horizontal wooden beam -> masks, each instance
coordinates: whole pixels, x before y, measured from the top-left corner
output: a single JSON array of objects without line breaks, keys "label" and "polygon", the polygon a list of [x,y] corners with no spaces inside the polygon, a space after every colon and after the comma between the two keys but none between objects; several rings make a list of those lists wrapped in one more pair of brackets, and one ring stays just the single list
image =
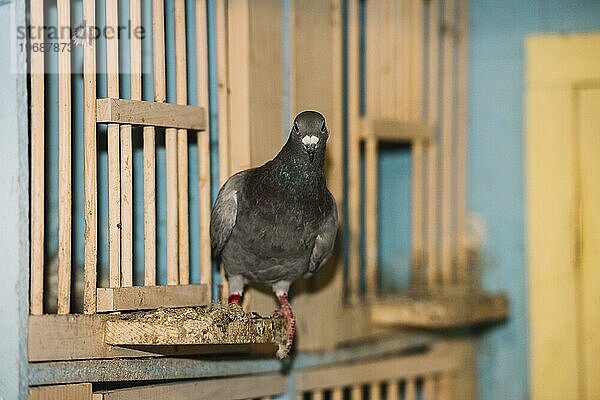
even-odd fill
[{"label": "horizontal wooden beam", "polygon": [[29,388],[29,400],[53,400],[57,399],[70,400],[92,400],[92,383],[80,383],[78,384],[57,385],[38,387],[33,387]]},{"label": "horizontal wooden beam", "polygon": [[206,110],[201,107],[165,103],[134,100],[128,100],[112,98],[97,99],[97,122],[101,123],[124,124],[170,128],[186,129],[198,131],[202,131],[207,129],[207,121]]},{"label": "horizontal wooden beam", "polygon": [[371,321],[375,324],[385,326],[399,326],[435,329],[444,329],[469,326],[500,321],[505,319],[508,315],[508,298],[503,294],[471,293],[451,294],[443,293],[436,294],[409,294],[397,296],[371,305]]},{"label": "horizontal wooden beam", "polygon": [[255,398],[283,394],[286,390],[286,379],[284,375],[278,374],[269,374],[265,375],[255,375],[251,376],[220,379],[190,381],[142,386],[112,390],[100,393],[102,400],[132,400],[145,399],[150,400],[159,399],[182,400],[188,399],[207,400]]},{"label": "horizontal wooden beam", "polygon": [[[29,316],[28,354],[30,362],[37,362],[71,360],[79,360],[140,357],[157,357],[169,355],[178,356],[197,354],[232,353],[253,353],[257,352],[273,354],[276,346],[270,345],[238,344],[183,346],[130,346],[126,347],[112,346],[104,342],[105,323],[117,316],[110,314],[102,314],[84,315],[80,314],[60,315],[53,315]],[[89,378],[78,382],[91,381]],[[74,382],[72,381],[65,381],[56,383]],[[48,384],[53,382],[40,383]],[[71,376],[74,371],[70,371]]]},{"label": "horizontal wooden beam", "polygon": [[178,307],[199,306],[208,305],[211,299],[209,298],[207,286],[203,284],[196,285],[150,286],[119,287],[115,288],[97,288],[97,312],[106,312],[130,310],[141,310],[154,309],[164,307]]},{"label": "horizontal wooden beam", "polygon": [[362,119],[361,124],[360,136],[363,140],[374,137],[378,140],[382,141],[411,142],[418,139],[429,140],[433,138],[434,129],[424,122],[406,121],[396,119],[382,118],[372,118],[368,117]]},{"label": "horizontal wooden beam", "polygon": [[262,317],[255,314],[248,314],[240,307],[236,305],[224,306],[216,304],[207,308],[199,308],[161,309],[156,311],[142,312],[121,315],[106,321],[105,338],[106,343],[113,345],[182,345],[272,343],[284,343],[287,332],[287,327],[284,319],[276,316]]},{"label": "horizontal wooden beam", "polygon": [[376,381],[383,381],[441,371],[448,371],[456,369],[462,366],[463,361],[460,357],[456,357],[454,346],[441,342],[434,345],[425,352],[413,355],[392,357],[374,361],[364,361],[359,363],[339,364],[331,366],[298,371],[296,378],[297,391],[307,391],[349,386]]}]

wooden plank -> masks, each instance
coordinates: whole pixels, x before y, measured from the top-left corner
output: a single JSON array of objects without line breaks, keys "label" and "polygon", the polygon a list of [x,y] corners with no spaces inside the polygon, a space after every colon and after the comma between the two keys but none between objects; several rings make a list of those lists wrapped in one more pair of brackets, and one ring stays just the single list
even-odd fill
[{"label": "wooden plank", "polygon": [[[452,163],[454,147],[453,133],[454,121],[454,90],[453,35],[447,28],[443,34],[442,95],[441,151],[441,220],[440,224],[441,230],[441,260],[442,282],[444,286],[449,286],[454,283],[453,262],[454,239],[452,235],[454,214],[452,205],[454,200],[452,190],[454,172]],[[454,23],[454,0],[444,0],[444,26],[451,27]]]},{"label": "wooden plank", "polygon": [[[142,44],[141,35],[135,34],[130,35],[130,78],[131,100],[142,100]],[[130,14],[129,19],[134,30],[138,27],[142,26],[141,0],[130,0]]]},{"label": "wooden plank", "polygon": [[153,61],[154,95],[155,102],[162,103],[166,101],[166,86],[165,53],[164,10],[164,0],[152,0],[152,27]]},{"label": "wooden plank", "polygon": [[[188,198],[188,139],[186,130],[180,129],[177,133],[177,158],[178,202],[178,246],[179,284],[185,284],[189,283],[189,221]],[[187,65],[186,38],[185,9],[185,0],[175,0],[174,7],[175,37],[175,52],[176,56],[175,60],[176,74],[176,99],[178,104],[187,105],[187,75],[186,71]]]},{"label": "wooden plank", "polygon": [[422,140],[415,140],[412,146],[412,150],[411,154],[412,158],[411,185],[411,264],[412,282],[413,286],[421,287],[423,264],[423,237],[424,233],[423,226],[424,215],[423,211],[424,189],[424,177],[423,158],[424,148]]},{"label": "wooden plank", "polygon": [[[120,205],[120,137],[119,126],[113,122],[108,124],[108,148],[109,206],[109,283],[111,287],[121,287],[121,235],[120,228],[121,224]],[[106,43],[107,92],[108,97],[119,98],[119,56],[118,41],[116,35],[111,38],[107,38]],[[106,27],[116,33],[118,28],[118,0],[106,0]],[[97,118],[101,114],[98,107]]]},{"label": "wooden plank", "polygon": [[[226,4],[225,0],[220,0],[216,2],[217,57],[218,105],[218,141],[219,183],[223,185],[230,175],[229,116],[229,76],[228,53],[228,22]],[[221,283],[220,286],[220,297],[222,301],[227,301],[228,295],[228,283],[222,264],[219,266]]]},{"label": "wooden plank", "polygon": [[386,358],[375,361],[367,361],[359,363],[340,364],[298,371],[296,383],[297,389],[302,391],[344,386],[355,386],[357,382],[367,382],[397,379],[401,376],[413,376],[434,371],[446,371],[455,369],[462,365],[463,359],[457,356],[456,350],[450,345],[446,343],[437,343],[427,353]]},{"label": "wooden plank", "polygon": [[360,210],[361,184],[360,179],[360,139],[361,131],[359,101],[360,82],[359,65],[359,5],[358,0],[350,0],[348,7],[348,116],[349,131],[348,138],[348,219],[349,232],[348,243],[349,249],[348,272],[348,288],[349,292],[345,297],[353,304],[357,304],[360,299]]},{"label": "wooden plank", "polygon": [[457,294],[441,294],[425,296],[421,294],[396,296],[392,299],[384,300],[371,306],[371,320],[373,324],[388,326],[398,326],[425,327],[430,329],[456,327],[472,325],[503,320],[508,316],[508,301],[506,296],[501,294],[485,294],[481,293]]},{"label": "wooden plank", "polygon": [[286,377],[279,374],[268,374],[252,376],[205,380],[200,380],[141,386],[130,388],[112,390],[103,393],[103,400],[130,400],[153,399],[185,400],[190,398],[201,400],[223,400],[249,398],[258,398],[265,396],[277,395],[286,392]]},{"label": "wooden plank", "polygon": [[144,127],[143,132],[144,182],[144,286],[152,286],[156,284],[156,161],[155,138],[155,131],[154,127]]},{"label": "wooden plank", "polygon": [[197,306],[206,305],[210,303],[210,298],[207,294],[207,289],[206,285],[180,285],[176,286],[142,286],[115,288],[98,288],[98,312],[104,312],[152,309],[163,307],[174,307]]},{"label": "wooden plank", "polygon": [[[30,51],[30,58],[30,81],[31,109],[30,113],[31,123],[31,213],[30,217],[31,241],[30,314],[41,315],[43,311],[44,265],[44,196],[45,185],[44,180],[45,169],[44,162],[45,130],[44,117],[45,113],[44,92],[44,52]],[[44,26],[44,9],[43,2],[33,2],[30,7],[30,24],[34,29]],[[31,42],[32,47],[41,45],[44,39],[41,35],[32,35]]]},{"label": "wooden plank", "polygon": [[[97,263],[97,252],[98,234],[97,195],[98,191],[97,176],[96,109],[96,41],[91,40],[87,43],[83,50],[84,96],[84,183],[85,209],[85,222],[86,226],[84,244],[84,313],[89,314],[95,313],[96,307]],[[83,2],[83,21],[95,21],[95,2],[87,0]]]},{"label": "wooden plank", "polygon": [[166,242],[167,266],[167,285],[175,285],[179,284],[179,272],[178,263],[179,259],[178,250],[178,190],[177,158],[178,154],[177,141],[177,129],[166,129],[165,137],[166,145],[166,234],[167,238]]},{"label": "wooden plank", "polygon": [[351,400],[362,400],[363,396],[362,395],[362,386],[360,385],[353,385],[351,388],[351,397],[350,395]]},{"label": "wooden plank", "polygon": [[456,219],[457,223],[455,235],[457,239],[455,252],[457,256],[457,280],[463,284],[466,284],[468,280],[467,251],[463,243],[466,234],[467,214],[467,206],[466,202],[467,190],[467,113],[468,89],[468,0],[459,0],[459,8],[458,25],[459,33],[457,49],[458,66],[457,77],[457,98],[456,111],[457,115],[456,138],[456,169],[457,173],[456,182]]},{"label": "wooden plank", "polygon": [[[71,231],[72,221],[71,154],[72,150],[71,135],[71,64],[70,51],[61,51],[58,56],[58,105],[59,121],[58,125],[59,137],[59,219],[58,234],[59,238],[58,255],[58,314],[68,314],[70,310],[71,280]],[[70,27],[70,2],[66,0],[57,0],[58,26]]]},{"label": "wooden plank", "polygon": [[[212,265],[210,231],[211,196],[210,151],[210,138],[209,123],[205,132],[198,132],[198,158],[199,162],[198,185],[200,237],[200,282],[206,285],[208,299],[212,298]],[[206,0],[196,0],[196,32],[197,58],[196,62],[197,68],[197,93],[199,106],[209,109],[208,67],[207,30],[207,8]]]},{"label": "wooden plank", "polygon": [[408,377],[406,380],[405,392],[404,399],[407,400],[417,400],[417,398],[416,379],[413,377]]},{"label": "wooden plank", "polygon": [[[438,273],[438,195],[438,153],[437,138],[432,138],[427,144],[426,148],[427,156],[427,192],[426,196],[427,210],[426,234],[427,260],[427,286],[429,290],[435,289],[437,285]],[[439,70],[438,62],[439,24],[438,10],[439,6],[438,0],[431,0],[429,4],[428,63],[428,88],[427,123],[437,130],[438,103],[439,99],[438,92]]]},{"label": "wooden plank", "polygon": [[[399,389],[398,380],[396,379],[391,379],[388,383],[386,400],[399,400]],[[430,400],[429,398],[425,397],[424,400]],[[433,400],[435,399],[430,399]]]},{"label": "wooden plank", "polygon": [[166,103],[153,102],[112,98],[97,99],[97,122],[102,123],[126,124],[137,125],[196,130],[205,130],[207,122],[205,109],[199,107]]},{"label": "wooden plank", "polygon": [[324,400],[324,395],[322,390],[314,390],[312,394],[312,400]]},{"label": "wooden plank", "polygon": [[380,99],[379,92],[380,88],[379,84],[380,68],[379,62],[380,42],[378,27],[380,23],[379,3],[372,1],[367,4],[366,15],[367,20],[366,33],[366,87],[367,91],[366,96],[366,113],[368,116],[375,117],[381,116]]},{"label": "wooden plank", "polygon": [[366,141],[365,156],[365,180],[366,184],[365,193],[365,238],[366,278],[366,288],[367,298],[373,299],[377,296],[378,284],[377,280],[378,244],[377,230],[378,222],[378,203],[377,199],[378,187],[377,150],[378,144],[376,140],[372,138]]},{"label": "wooden plank", "polygon": [[425,123],[418,121],[412,121],[386,118],[368,117],[361,120],[361,137],[365,140],[372,138],[379,140],[405,142],[409,143],[418,140],[428,140],[433,136],[433,131],[431,127]]},{"label": "wooden plank", "polygon": [[331,399],[334,400],[343,400],[344,394],[343,388],[335,388],[332,390]]},{"label": "wooden plank", "polygon": [[92,400],[92,383],[79,383],[77,384],[59,385],[35,387],[29,387],[29,400],[54,400],[58,399],[65,400]]},{"label": "wooden plank", "polygon": [[211,344],[215,345],[228,344],[271,343],[275,344],[283,343],[287,334],[287,323],[282,317],[273,315],[269,317],[261,317],[254,313],[246,314],[238,305],[224,306],[218,304],[208,307],[165,309],[120,315],[106,321],[105,326],[105,342],[114,345],[157,345],[161,346],[170,345],[198,345]]},{"label": "wooden plank", "polygon": [[370,399],[377,400],[377,399],[381,400],[382,396],[381,386],[381,382],[379,380],[375,380],[370,383]]},{"label": "wooden plank", "polygon": [[120,201],[121,209],[121,285],[127,287],[133,285],[133,162],[132,139],[132,125],[123,125],[120,127],[121,135],[120,140],[121,157],[120,161],[121,167],[121,197]]},{"label": "wooden plank", "polygon": [[437,375],[433,374],[429,374],[423,378],[422,393],[422,398],[425,400],[436,399],[437,397],[436,389]]},{"label": "wooden plank", "polygon": [[[33,363],[48,361],[69,360],[84,360],[141,357],[153,357],[169,355],[179,356],[192,354],[235,353],[255,351],[251,345],[209,345],[178,347],[168,346],[138,347],[134,348],[118,347],[109,345],[104,342],[105,322],[115,316],[111,314],[98,314],[90,315],[78,314],[54,315],[31,316],[29,320],[29,328],[28,347],[29,361]],[[34,385],[61,383],[95,381],[106,379],[115,381],[122,380],[132,380],[125,377],[130,371],[119,371],[123,366],[107,363],[101,363],[95,374],[83,370],[85,366],[79,366],[71,361],[67,361],[59,367],[65,372],[62,377],[52,372],[50,376],[39,376],[29,383]],[[161,368],[169,368],[164,365],[160,367],[160,362],[149,360],[138,371],[135,380],[141,379],[153,379],[147,374],[152,367]],[[177,373],[176,367],[171,374],[173,378],[182,378],[181,373]],[[163,370],[154,379],[165,379]],[[269,346],[270,354],[274,353],[274,346]],[[255,365],[252,369],[258,371],[261,367]],[[106,374],[107,364],[111,374]],[[226,371],[221,370],[220,375],[223,375]],[[105,372],[98,375],[98,370]],[[195,377],[201,375],[189,375]]]}]

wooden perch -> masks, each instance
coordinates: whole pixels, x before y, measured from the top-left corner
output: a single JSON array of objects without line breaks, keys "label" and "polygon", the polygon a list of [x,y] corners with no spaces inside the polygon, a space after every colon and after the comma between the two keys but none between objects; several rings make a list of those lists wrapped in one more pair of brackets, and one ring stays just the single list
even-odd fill
[{"label": "wooden perch", "polygon": [[208,307],[194,307],[171,309],[162,309],[146,312],[139,312],[120,315],[111,320],[106,321],[105,336],[105,343],[113,345],[175,345],[273,343],[278,344],[284,342],[287,335],[287,328],[285,320],[279,316],[263,317],[256,314],[247,314],[237,305],[222,306],[216,303]]}]

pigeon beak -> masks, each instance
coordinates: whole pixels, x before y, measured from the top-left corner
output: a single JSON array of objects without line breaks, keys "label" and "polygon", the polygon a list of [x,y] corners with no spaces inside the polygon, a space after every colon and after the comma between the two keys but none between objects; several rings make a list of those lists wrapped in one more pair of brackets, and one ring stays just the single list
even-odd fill
[{"label": "pigeon beak", "polygon": [[312,162],[314,158],[317,148],[316,144],[308,144],[310,145],[305,145],[304,148],[305,150],[308,154],[310,162]]}]

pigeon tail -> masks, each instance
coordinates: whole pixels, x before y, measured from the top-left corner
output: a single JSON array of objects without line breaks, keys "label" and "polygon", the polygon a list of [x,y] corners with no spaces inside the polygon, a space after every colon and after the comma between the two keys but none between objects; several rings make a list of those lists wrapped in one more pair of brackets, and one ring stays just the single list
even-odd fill
[{"label": "pigeon tail", "polygon": [[287,293],[283,293],[285,294],[277,295],[281,306],[277,313],[281,314],[287,320],[288,324],[288,330],[287,337],[284,343],[280,343],[277,353],[277,357],[281,359],[287,357],[291,349],[293,342],[295,334],[295,317],[291,306],[289,302]]}]

